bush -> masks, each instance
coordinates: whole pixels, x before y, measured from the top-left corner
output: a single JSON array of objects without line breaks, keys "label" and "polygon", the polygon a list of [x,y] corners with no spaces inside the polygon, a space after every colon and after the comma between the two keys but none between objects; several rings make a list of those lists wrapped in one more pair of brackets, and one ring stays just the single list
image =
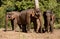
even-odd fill
[{"label": "bush", "polygon": [[55,24],[54,28],[56,29],[60,29],[60,24]]},{"label": "bush", "polygon": [[0,27],[4,27],[5,25],[5,11],[4,7],[0,7]]},{"label": "bush", "polygon": [[[5,23],[5,13],[8,11],[15,11],[13,10],[21,11],[27,9],[34,8],[34,0],[1,0],[0,6],[1,4],[0,9],[0,27],[3,27]],[[42,12],[48,9],[52,9],[54,13],[56,15],[56,19],[58,16],[59,19],[60,15],[60,1],[56,0],[39,0],[39,3],[41,12]],[[57,21],[58,20],[56,20],[56,21]]]}]

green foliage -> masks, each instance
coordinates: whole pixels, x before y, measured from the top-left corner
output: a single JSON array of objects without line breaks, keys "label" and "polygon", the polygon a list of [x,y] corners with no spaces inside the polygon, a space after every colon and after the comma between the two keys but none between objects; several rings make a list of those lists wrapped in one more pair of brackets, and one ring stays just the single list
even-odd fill
[{"label": "green foliage", "polygon": [[60,29],[60,24],[55,24],[54,27],[56,29]]},{"label": "green foliage", "polygon": [[55,9],[52,10],[55,11],[56,17],[60,18],[60,13],[59,15],[60,11],[60,4],[58,4],[56,8],[55,6]]},{"label": "green foliage", "polygon": [[2,7],[0,7],[0,27],[4,27],[5,23],[5,18],[4,20],[5,16],[5,9]]},{"label": "green foliage", "polygon": [[41,0],[40,3],[40,9],[42,6],[42,11],[44,11],[48,9],[52,9],[56,7],[57,5],[57,1],[55,0]]},{"label": "green foliage", "polygon": [[6,6],[5,9],[6,7],[6,11],[11,11],[15,10],[15,1],[9,0],[5,0],[7,1],[2,1],[4,6]]},{"label": "green foliage", "polygon": [[[21,10],[19,11],[31,8],[35,7],[34,6],[34,2],[32,1],[22,1],[20,2],[18,1],[15,3],[18,8],[18,10]],[[28,7],[27,8],[27,6],[28,6]]]},{"label": "green foliage", "polygon": [[[0,0],[0,25],[1,27],[4,26],[5,22],[5,13],[8,11],[15,11],[13,10],[21,11],[27,9],[34,8],[35,7],[34,4],[34,0]],[[60,18],[60,0],[39,0],[39,5],[41,6],[39,6],[41,11],[43,12],[44,11],[48,9],[52,9],[54,13],[56,16],[56,18]]]}]

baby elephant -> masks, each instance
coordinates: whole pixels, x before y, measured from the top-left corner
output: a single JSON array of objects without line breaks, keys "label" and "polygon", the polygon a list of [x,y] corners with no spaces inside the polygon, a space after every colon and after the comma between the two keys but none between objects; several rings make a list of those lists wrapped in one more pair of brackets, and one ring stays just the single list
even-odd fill
[{"label": "baby elephant", "polygon": [[8,24],[8,20],[12,21],[11,22],[12,28],[13,31],[14,29],[14,32],[17,25],[18,24],[21,29],[21,25],[18,23],[20,23],[19,16],[19,12],[15,11],[11,11],[13,12],[7,12],[6,17],[5,26],[5,30],[7,30]]},{"label": "baby elephant", "polygon": [[53,32],[53,28],[55,19],[55,16],[52,11],[48,10],[45,12],[44,13],[44,19],[45,31],[50,32],[48,31]]}]

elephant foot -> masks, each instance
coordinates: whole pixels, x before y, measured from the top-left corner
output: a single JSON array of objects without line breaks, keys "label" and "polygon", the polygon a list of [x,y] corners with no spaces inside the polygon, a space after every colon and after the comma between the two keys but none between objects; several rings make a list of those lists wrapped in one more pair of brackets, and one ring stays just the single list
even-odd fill
[{"label": "elephant foot", "polygon": [[31,31],[27,31],[27,33],[33,33]]},{"label": "elephant foot", "polygon": [[41,29],[37,31],[40,33],[43,33],[43,30]]},{"label": "elephant foot", "polygon": [[16,30],[12,30],[15,32],[16,32]]},{"label": "elephant foot", "polygon": [[50,31],[50,33],[53,33],[53,31]]},{"label": "elephant foot", "polygon": [[6,32],[8,30],[2,30]]},{"label": "elephant foot", "polygon": [[14,30],[13,28],[12,31]]},{"label": "elephant foot", "polygon": [[53,33],[53,31],[50,31],[50,33]]},{"label": "elephant foot", "polygon": [[13,28],[12,31],[14,31]]},{"label": "elephant foot", "polygon": [[38,33],[38,31],[35,32]]},{"label": "elephant foot", "polygon": [[53,33],[53,28],[50,28],[50,32]]},{"label": "elephant foot", "polygon": [[6,27],[4,31],[8,31],[8,29]]},{"label": "elephant foot", "polygon": [[39,31],[37,30],[34,32],[39,33]]},{"label": "elephant foot", "polygon": [[35,32],[38,33],[40,32]]},{"label": "elephant foot", "polygon": [[49,33],[49,30],[46,32]]}]

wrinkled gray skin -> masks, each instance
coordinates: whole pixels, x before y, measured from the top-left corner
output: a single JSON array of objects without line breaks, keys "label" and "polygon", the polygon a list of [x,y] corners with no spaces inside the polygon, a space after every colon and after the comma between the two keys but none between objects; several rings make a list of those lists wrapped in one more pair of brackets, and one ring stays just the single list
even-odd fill
[{"label": "wrinkled gray skin", "polygon": [[[22,31],[24,32],[28,31],[26,32],[30,32],[30,27],[31,29],[30,23],[33,22],[34,26],[34,31],[37,32],[38,32],[39,29],[43,27],[41,27],[42,25],[41,16],[42,16],[40,12],[35,13],[37,12],[33,9],[26,9],[28,10],[24,10],[19,13],[20,12],[8,12],[8,14],[6,16],[6,29],[7,31],[7,27],[8,19],[12,20],[11,21],[12,26],[12,30],[15,30],[17,24],[21,27],[22,24]],[[39,22],[36,21],[39,20]],[[37,24],[40,23],[40,25]],[[42,31],[42,30],[41,29],[41,31]]]},{"label": "wrinkled gray skin", "polygon": [[55,16],[51,11],[47,10],[44,14],[44,21],[45,31],[50,32],[48,31],[53,32],[53,28],[55,19]]}]

